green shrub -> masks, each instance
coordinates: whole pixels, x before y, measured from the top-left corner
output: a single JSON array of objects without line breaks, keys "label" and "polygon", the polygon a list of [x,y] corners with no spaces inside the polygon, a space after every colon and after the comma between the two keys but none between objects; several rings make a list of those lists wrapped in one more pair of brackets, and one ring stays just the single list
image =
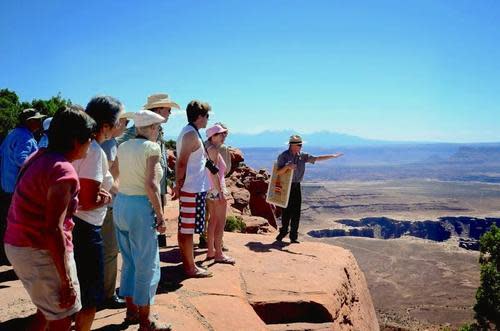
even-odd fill
[{"label": "green shrub", "polygon": [[240,216],[228,216],[226,220],[225,231],[232,232],[243,232],[246,226],[246,225],[243,220]]},{"label": "green shrub", "polygon": [[459,331],[478,331],[480,330],[477,324],[473,323],[474,324],[468,324],[464,325],[459,328]]},{"label": "green shrub", "polygon": [[481,265],[480,270],[480,285],[475,296],[477,301],[474,307],[475,317],[481,329],[488,329],[494,326],[498,329],[500,328],[500,273],[499,269],[500,263],[500,229],[493,225],[490,230],[483,235],[480,240],[480,257],[479,261]]}]

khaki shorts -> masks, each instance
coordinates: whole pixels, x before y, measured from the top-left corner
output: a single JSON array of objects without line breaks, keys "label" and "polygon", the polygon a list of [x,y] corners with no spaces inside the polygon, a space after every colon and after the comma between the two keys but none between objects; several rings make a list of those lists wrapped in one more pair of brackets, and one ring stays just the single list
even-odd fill
[{"label": "khaki shorts", "polygon": [[59,304],[60,300],[59,295],[61,284],[60,278],[52,258],[47,250],[38,249],[29,247],[18,247],[7,244],[4,244],[6,255],[11,263],[17,276],[21,281],[28,293],[34,305],[43,313],[47,320],[59,320],[72,315],[81,309],[80,294],[80,290],[73,253],[68,253],[71,280],[77,294],[74,305],[68,308],[60,308]]}]

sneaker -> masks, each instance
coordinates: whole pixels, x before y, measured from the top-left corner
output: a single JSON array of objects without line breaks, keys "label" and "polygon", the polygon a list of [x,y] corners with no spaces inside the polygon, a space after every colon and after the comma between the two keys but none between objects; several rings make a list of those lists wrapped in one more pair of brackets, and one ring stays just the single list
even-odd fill
[{"label": "sneaker", "polygon": [[113,295],[112,297],[105,300],[103,304],[98,308],[102,309],[118,309],[125,308],[126,306],[126,301],[116,295]]}]

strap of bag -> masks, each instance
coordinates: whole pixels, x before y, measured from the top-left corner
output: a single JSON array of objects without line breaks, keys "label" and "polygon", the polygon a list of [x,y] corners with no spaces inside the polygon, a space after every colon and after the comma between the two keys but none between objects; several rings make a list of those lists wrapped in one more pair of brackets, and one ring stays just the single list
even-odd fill
[{"label": "strap of bag", "polygon": [[[193,127],[197,133],[201,141],[202,146],[203,146],[207,159],[211,160],[207,149],[204,143],[203,139],[200,134],[198,129],[193,123],[189,123],[189,125]],[[214,162],[213,159],[212,162]]]}]

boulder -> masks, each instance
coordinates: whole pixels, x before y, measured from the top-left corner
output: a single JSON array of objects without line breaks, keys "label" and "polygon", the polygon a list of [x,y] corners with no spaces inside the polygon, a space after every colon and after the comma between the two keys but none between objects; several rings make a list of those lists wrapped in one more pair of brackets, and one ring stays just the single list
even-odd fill
[{"label": "boulder", "polygon": [[244,157],[243,154],[240,149],[234,147],[230,147],[229,150],[231,157],[231,169],[229,173],[230,174],[235,171],[235,169],[239,167],[240,163],[244,161]]},{"label": "boulder", "polygon": [[266,219],[262,217],[246,215],[242,215],[243,222],[244,222],[246,226],[244,231],[242,232],[247,233],[251,233],[255,234],[274,232],[274,228],[270,227],[269,223]]},{"label": "boulder", "polygon": [[230,206],[237,209],[243,213],[247,208],[248,210],[248,206],[250,199],[250,192],[244,188],[233,187],[231,191],[231,194],[234,200],[234,203]]},{"label": "boulder", "polygon": [[249,183],[250,198],[249,204],[250,210],[252,215],[264,217],[274,228],[277,228],[277,220],[273,208],[274,206],[270,204],[266,201],[266,196],[269,183],[265,179],[261,178],[256,178]]}]

